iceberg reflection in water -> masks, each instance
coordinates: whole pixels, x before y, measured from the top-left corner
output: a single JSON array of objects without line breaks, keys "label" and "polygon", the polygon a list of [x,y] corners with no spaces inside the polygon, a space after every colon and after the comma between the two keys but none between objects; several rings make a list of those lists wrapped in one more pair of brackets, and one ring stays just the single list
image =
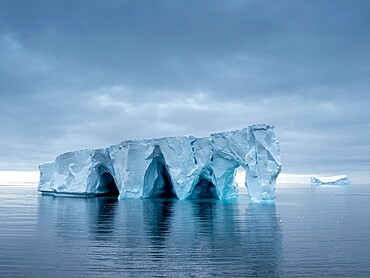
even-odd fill
[{"label": "iceberg reflection in water", "polygon": [[141,200],[131,199],[119,200],[112,198],[55,198],[51,196],[44,196],[38,199],[39,227],[45,238],[53,238],[52,242],[43,242],[46,248],[53,251],[54,262],[47,262],[51,268],[60,262],[64,264],[63,268],[52,269],[57,272],[68,272],[80,274],[118,274],[122,273],[164,275],[172,274],[195,275],[268,275],[276,276],[281,259],[282,248],[280,228],[277,219],[274,203],[249,205],[236,200],[227,202],[213,199],[181,201],[174,199],[147,199]]},{"label": "iceberg reflection in water", "polygon": [[370,224],[367,220],[370,215],[370,186],[312,187],[307,183],[305,188],[279,188],[277,201],[270,203],[248,203],[248,195],[240,195],[238,199],[227,200],[201,199],[181,201],[174,199],[117,199],[108,197],[96,198],[67,198],[38,195],[34,187],[12,187],[0,186],[0,277],[146,277],[150,276],[177,277],[201,276],[206,277],[299,277],[367,277],[370,272],[370,240]]}]

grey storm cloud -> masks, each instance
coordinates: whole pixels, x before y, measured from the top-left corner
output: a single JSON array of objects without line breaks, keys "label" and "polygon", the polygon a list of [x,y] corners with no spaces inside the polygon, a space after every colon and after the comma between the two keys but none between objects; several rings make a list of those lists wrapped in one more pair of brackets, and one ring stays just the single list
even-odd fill
[{"label": "grey storm cloud", "polygon": [[241,128],[249,124],[264,122],[274,124],[281,143],[283,171],[287,173],[342,173],[351,175],[359,181],[368,180],[366,173],[370,167],[370,113],[368,107],[370,100],[370,28],[370,3],[366,1],[85,1],[4,1],[0,1],[0,145],[0,170],[35,170],[40,162],[51,160],[60,153],[74,149],[104,147],[125,139],[190,134],[202,136],[211,132]]}]

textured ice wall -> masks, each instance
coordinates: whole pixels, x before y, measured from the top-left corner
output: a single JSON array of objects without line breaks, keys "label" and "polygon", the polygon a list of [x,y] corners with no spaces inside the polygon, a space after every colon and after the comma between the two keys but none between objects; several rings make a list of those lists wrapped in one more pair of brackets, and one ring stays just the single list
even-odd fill
[{"label": "textured ice wall", "polygon": [[210,198],[227,199],[237,196],[238,189],[235,180],[236,169],[241,165],[246,171],[246,178],[245,183],[252,201],[273,200],[275,197],[275,182],[281,168],[279,142],[275,137],[273,125],[253,125],[241,130],[211,134],[209,137],[199,138],[188,136],[169,137],[157,139],[129,140],[113,145],[106,149],[86,150],[65,153],[57,157],[54,162],[40,164],[40,181],[38,190],[44,193],[57,194],[61,193],[88,194],[94,195],[101,194],[108,194],[115,190],[121,198],[176,197],[180,199],[197,198]]}]

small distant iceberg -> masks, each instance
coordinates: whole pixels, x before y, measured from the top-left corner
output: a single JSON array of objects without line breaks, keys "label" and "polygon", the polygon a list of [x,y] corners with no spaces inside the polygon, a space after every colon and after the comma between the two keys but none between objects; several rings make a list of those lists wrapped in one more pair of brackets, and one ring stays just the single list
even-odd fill
[{"label": "small distant iceberg", "polygon": [[345,175],[336,175],[338,176],[323,177],[315,176],[311,177],[311,185],[315,186],[324,185],[350,185],[350,182],[347,176]]}]

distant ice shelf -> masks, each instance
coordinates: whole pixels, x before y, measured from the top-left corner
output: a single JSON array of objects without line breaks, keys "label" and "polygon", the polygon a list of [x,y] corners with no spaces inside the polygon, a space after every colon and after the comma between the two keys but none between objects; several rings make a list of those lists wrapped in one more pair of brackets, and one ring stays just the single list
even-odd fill
[{"label": "distant ice shelf", "polygon": [[51,162],[39,165],[40,179],[38,190],[46,194],[60,195],[71,194],[94,196],[105,195],[112,195],[121,198],[149,198],[174,197],[179,199],[206,198],[226,199],[236,197],[238,190],[235,180],[236,169],[240,166],[244,168],[246,172],[245,184],[248,189],[248,193],[252,201],[274,200],[276,179],[281,169],[279,141],[275,138],[273,125],[260,124],[250,126],[240,130],[212,134],[208,137],[200,138],[189,136],[168,137],[157,139],[127,140],[104,149],[88,149],[64,153]]},{"label": "distant ice shelf", "polygon": [[316,186],[319,185],[348,185],[351,183],[346,175],[336,175],[338,176],[322,177],[317,176],[311,177],[311,184]]}]

